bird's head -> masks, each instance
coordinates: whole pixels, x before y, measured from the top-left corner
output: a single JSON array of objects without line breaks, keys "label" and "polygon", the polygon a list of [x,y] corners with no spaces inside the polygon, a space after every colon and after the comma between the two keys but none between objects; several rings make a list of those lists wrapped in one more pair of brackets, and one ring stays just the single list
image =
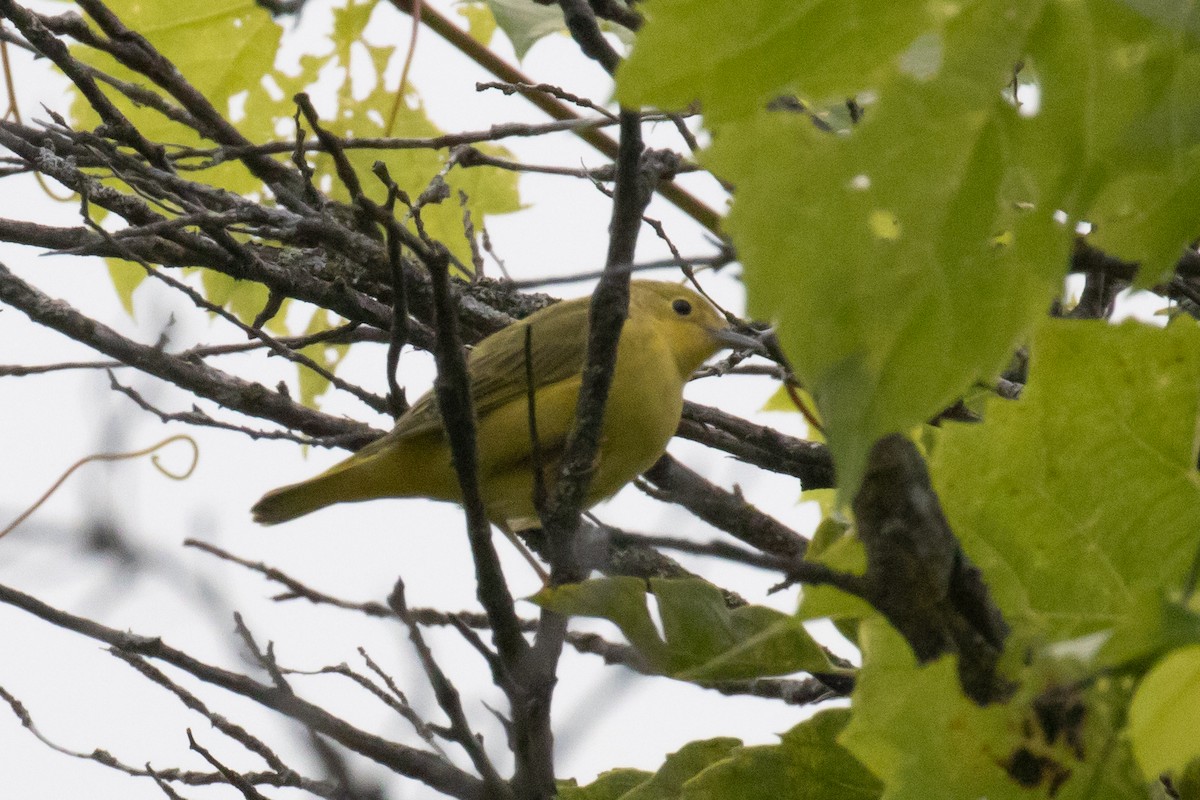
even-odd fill
[{"label": "bird's head", "polygon": [[718,310],[705,298],[690,288],[675,283],[652,281],[633,281],[630,285],[630,316],[644,318],[652,323],[667,343],[675,357],[681,375],[688,376],[705,361],[719,351],[728,348],[763,351],[762,343],[754,337],[736,331]]}]

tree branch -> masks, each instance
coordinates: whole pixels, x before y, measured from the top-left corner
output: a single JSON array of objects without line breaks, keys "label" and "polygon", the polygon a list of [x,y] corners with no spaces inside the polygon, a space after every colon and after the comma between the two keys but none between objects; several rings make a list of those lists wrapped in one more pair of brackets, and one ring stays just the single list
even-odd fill
[{"label": "tree branch", "polygon": [[809,544],[805,538],[744,500],[739,493],[728,492],[713,484],[669,455],[665,454],[644,476],[655,488],[653,495],[656,499],[681,505],[703,520],[764,552],[786,559],[802,558]]},{"label": "tree branch", "polygon": [[206,364],[179,358],[147,345],[142,345],[125,338],[112,329],[76,311],[64,302],[47,297],[18,278],[0,263],[0,300],[22,311],[34,321],[60,332],[109,356],[241,413],[271,420],[317,437],[342,436],[355,450],[381,435],[364,424],[322,414],[299,404],[284,395],[220,371]]},{"label": "tree branch", "polygon": [[906,638],[921,664],[947,653],[957,654],[960,681],[966,694],[980,704],[1001,700],[1013,690],[996,671],[1009,629],[979,572],[963,552],[943,514],[923,460],[913,443],[898,433],[880,439],[872,448],[864,481],[853,503],[858,535],[868,555],[864,597]]},{"label": "tree branch", "polygon": [[32,597],[0,584],[0,601],[25,611],[54,625],[105,643],[125,653],[165,661],[203,681],[225,689],[299,721],[348,748],[404,775],[461,800],[485,800],[486,796],[482,782],[434,755],[384,739],[361,730],[287,690],[258,682],[247,676],[204,663],[154,637],[147,637],[116,630],[51,607]]}]

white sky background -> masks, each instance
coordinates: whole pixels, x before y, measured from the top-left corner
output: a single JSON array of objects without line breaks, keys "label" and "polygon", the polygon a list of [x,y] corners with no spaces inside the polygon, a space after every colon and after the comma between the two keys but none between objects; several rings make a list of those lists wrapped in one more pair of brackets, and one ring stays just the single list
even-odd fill
[{"label": "white sky background", "polygon": [[[256,674],[237,654],[230,612],[239,610],[262,645],[273,639],[281,664],[305,670],[345,662],[366,673],[355,648],[365,646],[433,723],[441,721],[401,626],[299,601],[272,603],[277,585],[181,545],[191,536],[275,566],[321,591],[354,601],[383,601],[399,573],[407,583],[410,605],[455,610],[476,607],[472,570],[460,512],[452,505],[396,500],[336,507],[286,525],[264,530],[250,523],[248,508],[266,489],[312,475],[345,455],[225,432],[162,424],[110,389],[103,372],[79,371],[0,380],[0,525],[17,515],[72,462],[88,453],[141,448],[175,432],[189,432],[201,445],[200,465],[190,480],[175,483],[159,475],[146,460],[85,466],[25,526],[0,542],[0,581],[64,609],[141,635],[158,636],[208,662]],[[0,606],[0,684],[25,704],[44,735],[79,752],[102,747],[129,764],[207,769],[197,754],[188,752],[185,730],[237,769],[262,766],[160,688],[145,681],[91,640],[63,631],[7,606]],[[755,699],[729,699],[676,681],[639,677],[566,649],[555,704],[560,776],[586,781],[610,767],[657,768],[665,754],[690,741],[716,735],[767,743],[807,715],[806,710]],[[519,279],[594,270],[604,263],[609,200],[579,179],[526,175],[520,180],[525,211],[487,221],[496,248]],[[135,320],[123,312],[102,264],[3,245],[0,261],[26,280],[144,344],[156,342],[174,312],[169,348],[245,339],[221,321],[206,322],[188,303],[149,281],[137,292]],[[0,797],[162,798],[153,783],[53,752],[32,736],[0,705]],[[435,122],[446,131],[475,130],[503,121],[545,122],[544,116],[521,98],[473,91],[486,75],[425,29],[411,76]],[[738,482],[750,500],[798,530],[810,530],[814,515],[797,504],[797,481],[767,474],[690,443],[675,441],[670,451],[725,488]],[[452,632],[433,629],[425,633],[464,694],[466,708],[497,754],[504,754],[501,732],[481,703],[505,707],[476,655]],[[293,767],[316,778],[320,768],[295,753],[308,751],[302,731],[269,712],[163,667],[217,711],[267,738]],[[296,690],[374,733],[416,744],[407,724],[341,677],[295,677]],[[609,79],[563,35],[537,43],[522,67],[527,74],[599,101],[610,95]],[[0,313],[0,364],[94,360],[97,354],[4,308]],[[602,519],[631,529],[710,540],[716,533],[695,518],[628,490],[598,511]],[[690,386],[688,397],[800,434],[796,415],[756,413],[774,388],[765,379],[730,377]],[[78,206],[50,202],[32,182],[4,179],[0,215],[58,225],[78,225]],[[520,160],[543,164],[600,166],[604,158],[565,132],[556,136],[504,142]],[[688,565],[752,600],[792,610],[796,591],[764,596],[775,575],[680,557]],[[64,80],[19,57],[17,81],[26,118],[41,118],[41,103],[66,113]],[[131,572],[113,556],[88,553],[86,536],[103,519],[134,542],[148,568]],[[357,345],[338,373],[383,394],[384,347]],[[271,386],[285,377],[295,387],[294,366],[259,355],[218,359],[215,364]],[[118,376],[166,411],[190,409],[193,397],[126,368]],[[686,255],[709,252],[695,226],[660,200],[650,207]],[[407,42],[410,22],[387,6],[378,10],[373,41]],[[400,378],[414,399],[433,377],[427,358],[405,353]],[[517,594],[536,591],[539,582],[502,539],[497,544]],[[321,407],[387,427],[389,422],[355,401],[329,395]],[[320,38],[330,25],[326,3],[314,1],[304,13],[300,34]],[[704,281],[717,298],[740,310],[742,294],[731,272]],[[386,775],[393,799],[436,796],[419,784]],[[682,181],[720,209],[724,196],[709,178]],[[669,255],[647,227],[638,258],[645,260]],[[187,798],[230,797],[231,789],[185,788]],[[682,149],[670,126],[661,126],[650,142]],[[169,466],[186,462],[185,445],[162,456]],[[551,288],[559,295],[582,293],[589,284]],[[502,33],[492,46],[513,60]],[[270,797],[298,796],[296,792],[265,789]],[[610,625],[590,626],[618,639]],[[447,1],[433,3],[456,19]]]}]

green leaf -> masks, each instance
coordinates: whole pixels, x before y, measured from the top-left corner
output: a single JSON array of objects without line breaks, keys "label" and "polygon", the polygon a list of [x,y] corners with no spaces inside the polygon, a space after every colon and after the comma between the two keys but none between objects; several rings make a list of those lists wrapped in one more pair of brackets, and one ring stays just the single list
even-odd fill
[{"label": "green leaf", "polygon": [[1017,681],[1020,691],[1009,702],[980,707],[962,695],[954,658],[946,657],[919,667],[906,642],[878,615],[862,623],[863,663],[852,699],[852,720],[839,740],[886,785],[882,800],[960,800],[965,797],[1010,800],[1051,797],[1057,800],[1144,800],[1146,791],[1128,750],[1116,732],[1128,694],[1095,685],[1082,694],[1078,672],[1060,675],[1061,668],[1040,661],[1024,668]]},{"label": "green leaf", "polygon": [[667,756],[662,767],[654,774],[633,770],[614,770],[604,774],[587,787],[560,787],[558,796],[564,800],[674,800],[681,797],[680,791],[688,780],[741,745],[740,739],[718,738],[688,743],[678,751]]},{"label": "green leaf", "polygon": [[[858,575],[864,574],[866,569],[866,553],[859,539],[845,532],[845,526],[827,518],[818,528],[814,541],[818,546],[806,556],[806,560],[812,560],[842,572]],[[804,587],[797,615],[801,619],[829,618],[833,621],[862,619],[875,613],[873,609],[865,600],[851,595],[831,586],[818,585]],[[832,538],[840,528],[842,532]]]},{"label": "green leaf", "polygon": [[[283,30],[252,0],[189,0],[168,4],[117,0],[108,6],[131,28],[146,36],[217,109],[228,117],[249,141],[265,142],[277,139],[277,127],[290,131],[295,108],[291,97],[331,74],[344,76],[337,88],[335,109],[322,124],[337,135],[380,136],[393,102],[393,92],[385,85],[385,70],[397,48],[372,46],[363,40],[363,30],[377,4],[371,1],[353,0],[335,10],[332,40],[320,42],[321,56],[302,55],[299,74],[287,75],[273,67]],[[444,242],[463,264],[471,264],[471,247],[465,236],[459,192],[467,194],[467,204],[477,231],[485,215],[519,210],[516,174],[491,168],[453,169],[448,177],[449,200],[426,206],[421,214],[429,235]],[[347,153],[369,193],[381,199],[384,191],[369,171],[375,160],[382,158],[401,187],[415,199],[446,166],[448,154],[431,150],[389,151],[382,154],[355,148]],[[211,147],[192,130],[145,107],[138,107],[111,91],[114,102],[150,140],[186,146]],[[266,303],[267,291],[259,285],[206,275],[203,282],[209,301],[228,306],[244,321],[251,321]],[[227,159],[198,173],[211,185],[242,195],[266,194],[265,186],[237,161]],[[395,135],[419,137],[441,134],[418,105],[403,105]],[[104,54],[77,45],[73,54],[121,79],[138,83],[146,82]],[[326,154],[309,154],[318,166],[314,179],[318,186],[329,185],[336,200],[350,199]],[[72,105],[72,122],[79,127],[92,128],[100,119],[78,92]],[[117,289],[128,309],[137,278],[133,271],[114,268]],[[272,331],[282,332],[286,315],[280,312],[271,323]],[[349,68],[353,53],[363,50],[370,60],[356,59],[354,71]],[[373,87],[366,97],[355,91],[361,84]],[[502,147],[485,148],[490,154],[507,155]],[[363,74],[362,63],[370,63],[375,75]]]},{"label": "green leaf", "polygon": [[565,614],[601,617],[613,621],[656,671],[679,679],[700,682],[743,679],[803,671],[830,672],[834,667],[797,618],[765,607],[747,606],[729,610],[720,591],[705,581],[694,579],[650,579],[650,585],[657,603],[665,638],[660,637],[651,617],[643,580],[618,576],[543,589],[531,599],[544,608]]},{"label": "green leaf", "polygon": [[688,743],[678,751],[669,755],[662,766],[655,775],[623,796],[620,800],[654,800],[685,797],[681,792],[691,779],[715,763],[719,762],[741,746],[741,740],[725,737]]},{"label": "green leaf", "polygon": [[795,412],[796,408],[791,396],[788,392],[786,386],[780,385],[771,395],[764,404],[761,409],[763,411],[774,411]]},{"label": "green leaf", "polygon": [[876,71],[898,56],[935,18],[936,11],[925,0],[901,0],[885,3],[847,3],[834,0],[782,3],[765,1],[724,3],[701,0],[653,0],[642,7],[648,19],[637,38],[635,49],[618,73],[618,98],[628,106],[649,104],[679,109],[699,99],[710,122],[748,115],[775,94],[791,87],[818,99],[837,94],[844,98],[868,86]]},{"label": "green leaf", "polygon": [[[298,351],[332,374],[350,349],[348,344],[316,343]],[[316,399],[330,387],[329,380],[306,366],[298,365],[301,403],[307,406],[315,406]],[[329,330],[341,322],[323,308],[316,308],[304,333],[310,335]]]},{"label": "green leaf", "polygon": [[495,18],[496,22],[511,41],[518,60],[523,60],[531,47],[540,39],[548,35],[567,30],[562,11],[557,3],[543,4],[536,3],[531,0],[487,0],[487,4]]},{"label": "green leaf", "polygon": [[[160,52],[164,53],[197,90],[204,95],[217,111],[229,117],[235,95],[244,95],[247,108],[254,102],[271,101],[260,80],[273,72],[273,62],[283,32],[267,12],[251,0],[196,0],[166,4],[119,0],[107,5],[126,25],[148,39]],[[187,146],[212,146],[194,131],[146,107],[137,107],[115,92],[107,92],[115,103],[149,140]],[[228,161],[205,172],[206,179],[221,187],[238,193],[257,190],[262,186],[238,161]],[[146,81],[105,54],[79,45],[72,48],[72,55],[120,79],[143,85]],[[273,139],[273,120],[249,114],[237,123],[239,130],[254,142]],[[100,122],[98,115],[76,90],[71,109],[72,123],[91,128]]]},{"label": "green leaf", "polygon": [[613,770],[586,787],[559,788],[563,800],[759,800],[874,800],[880,796],[880,783],[835,740],[850,715],[846,709],[825,710],[783,734],[779,745],[743,747],[738,739],[724,738],[692,742],[671,755],[653,776],[632,770]]},{"label": "green leaf", "polygon": [[[271,71],[281,32],[268,13],[250,0],[216,0],[212,2],[142,3],[118,0],[107,5],[123,22],[169,56],[187,78],[223,114],[229,113],[234,95],[247,91],[249,98],[266,92],[256,81]],[[148,140],[187,146],[212,146],[193,131],[148,108],[135,106],[115,91],[105,92]],[[235,192],[249,192],[262,186],[238,162],[228,161],[207,171],[207,179],[217,185]],[[126,312],[132,314],[132,293],[147,275],[140,267],[107,259],[110,275]],[[77,44],[71,54],[121,80],[144,85],[146,81],[105,54]],[[74,87],[70,118],[75,127],[90,129],[101,123],[98,115]],[[270,124],[255,128],[246,119],[238,126],[249,136],[265,140],[273,138]],[[104,211],[93,206],[100,220]],[[221,48],[211,47],[213,41],[221,41]]]},{"label": "green leaf", "polygon": [[732,680],[791,673],[796,671],[823,672],[834,669],[820,646],[815,642],[796,618],[767,607],[750,605],[729,610],[720,591],[705,581],[652,579],[650,583],[657,601],[667,642],[674,649],[672,674],[681,679],[696,681]]},{"label": "green leaf", "polygon": [[[243,323],[250,324],[267,304],[269,293],[265,286],[256,282],[240,280],[224,273],[208,270],[200,270],[201,284],[205,298],[214,305],[226,308],[238,317]],[[285,317],[282,309],[267,324],[268,328],[277,334],[286,332]]]},{"label": "green leaf", "polygon": [[134,291],[149,277],[145,269],[138,264],[121,259],[113,258],[106,258],[105,261],[115,290],[126,313],[132,317],[134,313],[133,300]]},{"label": "green leaf", "polygon": [[881,796],[882,784],[835,739],[849,719],[849,709],[825,710],[783,734],[781,744],[740,748],[702,772],[684,785],[682,800],[873,800]]},{"label": "green leaf", "polygon": [[1135,692],[1129,711],[1129,733],[1138,763],[1147,779],[1152,780],[1165,773],[1183,770],[1192,759],[1200,758],[1200,737],[1196,736],[1200,723],[1200,645],[1193,645],[1175,651],[1167,656],[1148,673]]},{"label": "green leaf", "polygon": [[1002,800],[1028,797],[1006,773],[1001,760],[1020,746],[1018,729],[1013,723],[1013,711],[999,705],[981,709],[962,694],[953,658],[947,657],[919,668],[907,644],[881,617],[874,617],[861,625],[864,663],[852,699],[853,717],[839,741],[888,786],[883,798],[923,798],[927,800],[974,797]]},{"label": "green leaf", "polygon": [[1096,665],[1103,668],[1109,667],[1139,674],[1168,651],[1185,645],[1200,644],[1200,616],[1182,605],[1167,599],[1161,587],[1153,587],[1140,594],[1127,615],[1105,640],[1096,655]]},{"label": "green leaf", "polygon": [[599,617],[610,620],[620,628],[626,639],[644,655],[650,664],[661,670],[665,669],[669,659],[669,649],[660,637],[648,609],[644,580],[632,577],[618,576],[553,587],[546,587],[529,599],[544,609],[574,616]]},{"label": "green leaf", "polygon": [[629,792],[645,782],[652,777],[652,773],[640,770],[628,769],[615,769],[601,773],[593,783],[583,787],[579,787],[568,781],[560,781],[558,787],[558,797],[562,800],[619,800]]},{"label": "green leaf", "polygon": [[1040,200],[1014,147],[1021,118],[1001,94],[1007,73],[1022,54],[1028,15],[1040,4],[1031,0],[997,15],[984,3],[967,7],[944,30],[943,65],[936,80],[922,80],[897,71],[880,90],[881,98],[848,137],[820,133],[805,116],[763,110],[717,128],[707,164],[739,187],[727,226],[744,261],[752,314],[779,321],[779,336],[803,384],[813,393],[835,460],[843,499],[856,491],[870,446],[884,434],[912,429],[950,404],[976,381],[993,377],[1048,303],[1065,268],[1069,237]]},{"label": "green leaf", "polygon": [[[682,105],[699,96],[715,143],[705,162],[738,187],[727,227],[744,261],[753,313],[780,320],[780,336],[825,420],[844,498],[854,494],[869,446],[883,434],[911,429],[996,372],[1048,302],[1067,261],[1070,227],[1051,220],[1055,210],[1098,225],[1091,238],[1121,257],[1146,262],[1145,282],[1153,282],[1200,230],[1200,100],[1192,89],[1200,79],[1200,24],[1191,3],[1175,0],[1153,4],[987,0],[951,5],[796,3],[783,10],[775,3],[712,4],[691,0],[658,0],[646,8],[650,19],[620,80],[623,101]],[[863,91],[866,119],[839,136],[817,132],[807,115],[766,111],[768,100],[792,88],[811,101]],[[1006,86],[1023,63],[1020,80],[1039,92],[1018,108]]]},{"label": "green leaf", "polygon": [[[804,489],[800,494],[800,502],[815,502],[822,516],[822,521],[814,535],[814,540],[810,544],[810,548],[815,545],[820,547],[840,539],[842,534],[848,526],[847,522],[839,519],[833,520],[827,519],[834,513],[836,494],[836,490],[832,488]],[[815,541],[818,537],[817,534],[822,534],[820,544]],[[826,521],[831,523],[826,527]]]},{"label": "green leaf", "polygon": [[[626,104],[650,103],[679,108],[699,98],[709,124],[719,132],[720,123],[749,117],[779,93],[797,90],[818,116],[829,98],[882,94],[884,104],[896,99],[898,77],[945,85],[961,76],[953,53],[1008,49],[1007,68],[1023,65],[1022,80],[1038,94],[1024,103],[1022,144],[1003,157],[1026,161],[1027,179],[1040,183],[1042,211],[1065,210],[1073,221],[1089,221],[1097,227],[1091,236],[1099,246],[1126,259],[1144,263],[1141,285],[1154,284],[1200,231],[1200,220],[1190,210],[1200,203],[1200,101],[1193,89],[1200,77],[1200,15],[1189,0],[1164,0],[1154,3],[1101,1],[1016,3],[994,0],[964,4],[895,3],[870,5],[813,1],[781,7],[763,0],[732,5],[691,0],[660,0],[646,4],[647,21],[633,54],[619,75],[619,95]],[[975,30],[961,36],[964,18],[993,19],[995,36]],[[907,152],[919,143],[900,133],[891,140],[895,153]],[[990,67],[985,55],[972,79],[984,77]],[[888,208],[875,221],[888,227]],[[1021,30],[1002,30],[1015,21]]]},{"label": "green leaf", "polygon": [[[802,499],[818,502],[824,516],[811,537],[806,555],[807,560],[821,559],[827,551],[850,535],[851,527],[849,523],[832,515],[830,507],[832,490],[828,489],[808,490],[802,494]],[[850,569],[854,569],[861,573],[865,566],[864,562],[856,556],[850,565]]]},{"label": "green leaf", "polygon": [[1155,283],[1200,231],[1200,219],[1191,211],[1200,201],[1200,101],[1193,89],[1200,76],[1200,41],[1195,34],[1200,21],[1193,3],[1182,0],[1142,3],[1093,0],[1084,3],[1049,3],[1030,46],[1030,62],[1040,97],[1029,148],[1042,154],[1045,164],[1062,175],[1061,207],[1075,220],[1094,223],[1089,239],[1113,255],[1143,263],[1142,286]]},{"label": "green leaf", "polygon": [[[338,39],[344,43],[334,64],[343,68],[345,77],[339,88],[339,108],[333,117],[321,123],[336,135],[364,138],[385,136],[385,122],[394,105],[394,91],[385,84],[384,74],[396,48],[368,46],[361,41],[373,2],[335,12],[339,27],[345,31]],[[465,235],[459,192],[466,194],[476,231],[486,215],[509,213],[520,209],[516,174],[489,168],[452,169],[444,178],[450,190],[447,200],[425,206],[420,212],[427,235],[444,243],[463,265],[471,265],[471,249]],[[415,200],[446,167],[448,152],[421,148],[380,152],[361,149],[348,150],[345,155],[362,180],[365,192],[382,204],[387,193],[371,173],[374,163],[381,160],[399,186]],[[398,137],[435,137],[443,132],[432,123],[414,94],[414,103],[402,102],[391,135]],[[354,90],[357,80],[351,80],[350,44],[366,47],[377,73],[370,92],[361,97]],[[332,198],[348,203],[352,199],[338,177],[332,158],[324,154],[313,154],[315,184],[328,181]],[[512,157],[506,149],[492,145],[479,148],[490,155]],[[288,97],[307,86],[281,82]]]},{"label": "green leaf", "polygon": [[1178,775],[1174,776],[1173,783],[1179,800],[1200,800],[1200,759],[1195,759]]},{"label": "green leaf", "polygon": [[497,21],[489,6],[486,2],[470,2],[456,6],[456,12],[466,20],[470,36],[484,46],[489,45],[497,27]]},{"label": "green leaf", "polygon": [[993,402],[983,426],[947,425],[932,459],[931,470],[949,520],[968,554],[981,570],[1009,622],[1052,639],[1068,639],[1119,626],[1136,616],[1144,592],[1179,589],[1200,547],[1200,477],[1197,473],[1196,425],[1200,411],[1200,329],[1184,318],[1165,330],[1129,323],[1113,327],[1100,322],[1046,321],[1033,342],[1028,387],[1019,402]]}]

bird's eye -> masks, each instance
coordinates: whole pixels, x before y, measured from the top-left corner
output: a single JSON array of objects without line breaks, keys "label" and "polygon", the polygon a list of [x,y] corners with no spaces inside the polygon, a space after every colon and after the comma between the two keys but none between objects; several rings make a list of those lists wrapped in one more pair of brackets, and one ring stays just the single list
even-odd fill
[{"label": "bird's eye", "polygon": [[681,316],[685,316],[691,313],[692,309],[691,303],[685,299],[677,299],[672,302],[672,307],[675,312]]}]

